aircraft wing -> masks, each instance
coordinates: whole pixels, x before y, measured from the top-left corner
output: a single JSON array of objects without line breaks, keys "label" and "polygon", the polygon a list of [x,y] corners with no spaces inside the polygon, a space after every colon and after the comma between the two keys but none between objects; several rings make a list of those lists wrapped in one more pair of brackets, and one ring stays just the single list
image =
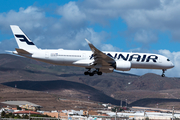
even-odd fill
[{"label": "aircraft wing", "polygon": [[106,67],[106,69],[109,65],[109,68],[113,68],[113,64],[115,64],[115,60],[104,53],[96,48],[95,46],[86,39],[85,39],[87,42],[93,53],[94,61],[94,65],[97,66],[101,66],[101,68]]}]

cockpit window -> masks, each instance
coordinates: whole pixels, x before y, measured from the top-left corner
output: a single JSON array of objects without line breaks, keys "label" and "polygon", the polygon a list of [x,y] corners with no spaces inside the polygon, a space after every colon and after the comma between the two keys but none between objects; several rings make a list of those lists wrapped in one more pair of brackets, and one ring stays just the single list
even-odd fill
[{"label": "cockpit window", "polygon": [[168,58],[167,61],[170,61]]}]

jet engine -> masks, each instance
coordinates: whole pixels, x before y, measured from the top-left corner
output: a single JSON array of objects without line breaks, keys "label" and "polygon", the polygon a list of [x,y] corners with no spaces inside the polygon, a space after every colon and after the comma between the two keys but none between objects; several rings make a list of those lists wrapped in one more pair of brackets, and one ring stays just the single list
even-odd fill
[{"label": "jet engine", "polygon": [[116,70],[125,71],[129,71],[131,68],[131,62],[127,61],[116,61],[115,68]]}]

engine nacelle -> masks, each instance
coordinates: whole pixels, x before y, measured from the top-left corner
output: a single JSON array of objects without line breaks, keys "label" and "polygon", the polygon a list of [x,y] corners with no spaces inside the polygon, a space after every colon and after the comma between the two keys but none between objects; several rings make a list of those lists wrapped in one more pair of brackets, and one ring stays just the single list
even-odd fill
[{"label": "engine nacelle", "polygon": [[116,61],[115,69],[117,70],[124,71],[129,71],[131,68],[131,62],[127,61]]}]

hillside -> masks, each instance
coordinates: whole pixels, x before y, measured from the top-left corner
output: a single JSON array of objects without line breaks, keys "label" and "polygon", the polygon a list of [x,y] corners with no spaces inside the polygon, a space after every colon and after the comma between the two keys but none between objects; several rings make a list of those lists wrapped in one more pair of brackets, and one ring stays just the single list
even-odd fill
[{"label": "hillside", "polygon": [[[180,82],[179,78],[169,78],[167,77],[163,78],[158,75],[149,73],[142,76],[138,76],[129,74],[117,73],[108,74],[104,74],[101,76],[96,75],[92,77],[83,75],[84,68],[71,67],[65,66],[57,66],[44,63],[37,61],[15,56],[4,54],[0,54],[0,83],[4,86],[10,86],[5,89],[13,89],[21,91],[26,91],[45,93],[49,95],[55,96],[55,100],[57,98],[83,100],[87,101],[88,97],[92,101],[110,103],[119,105],[120,101],[121,100],[125,101],[127,98],[129,105],[148,106],[154,107],[157,103],[164,108],[170,107],[176,105],[178,109],[180,109],[180,105],[178,106],[179,101],[175,100],[180,98],[179,91],[180,93]],[[5,97],[0,97],[0,101],[4,100]],[[0,90],[0,96],[4,94]],[[18,88],[13,88],[16,86]]]}]

